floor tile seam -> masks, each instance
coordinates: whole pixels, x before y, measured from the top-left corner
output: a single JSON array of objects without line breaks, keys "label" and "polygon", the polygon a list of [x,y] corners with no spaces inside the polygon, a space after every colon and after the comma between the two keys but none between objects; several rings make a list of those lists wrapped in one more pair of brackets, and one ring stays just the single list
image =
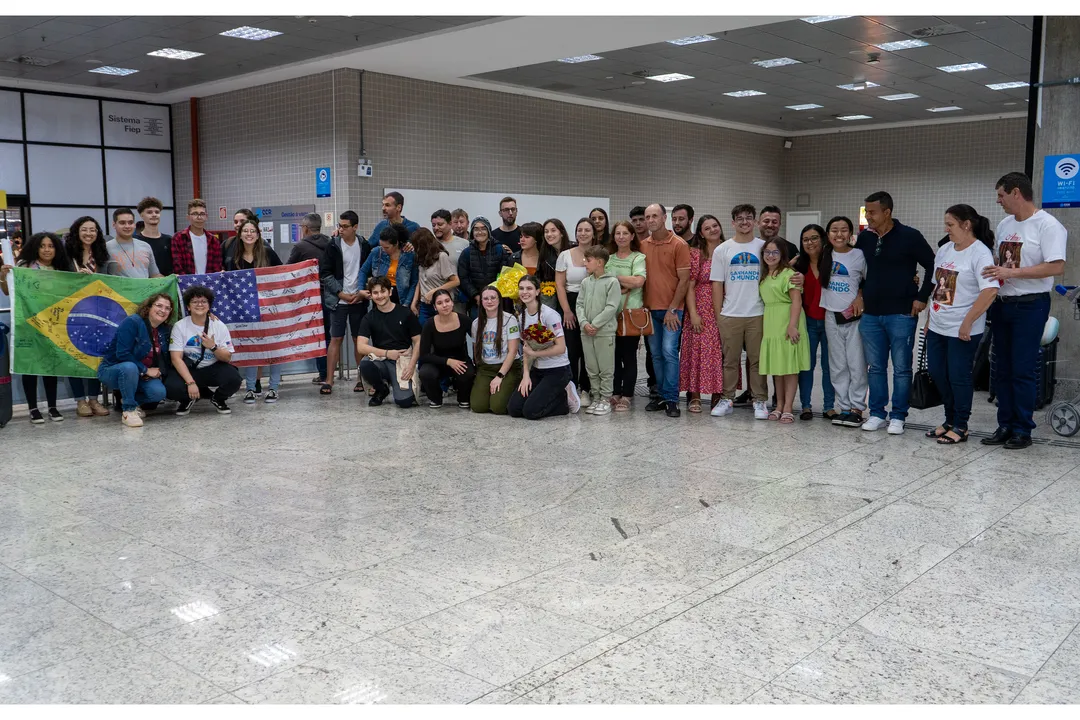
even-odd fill
[{"label": "floor tile seam", "polygon": [[[1025,691],[1032,681],[1036,679],[1053,657],[1077,630],[1080,625],[1079,621],[1062,640],[1035,672],[1027,681],[1017,694],[1013,698],[1009,704],[1015,703],[1016,699]],[[1077,682],[1077,689],[1080,690],[1080,682]]]},{"label": "floor tile seam", "polygon": [[[628,643],[634,639],[623,635],[617,631],[608,631],[603,635],[578,648],[570,651],[506,683],[502,687],[509,692],[514,693],[519,697],[524,697],[536,690],[564,676],[602,656],[607,654]],[[612,635],[624,637],[622,641],[585,659],[569,668],[538,684],[533,684],[529,681],[522,680],[550,666],[554,665],[577,652]],[[509,690],[508,686],[523,682],[531,688],[520,694],[513,690]]]},{"label": "floor tile seam", "polygon": [[423,653],[419,649],[407,647],[393,640],[382,635],[372,635],[371,637],[350,646],[351,649],[369,640],[377,639],[410,654],[418,656],[443,668],[469,677],[492,687],[492,689],[480,696],[463,704],[469,704],[483,696],[503,688],[502,686],[478,676],[470,672],[453,666],[441,659],[432,657]]},{"label": "floor tile seam", "polygon": [[[148,647],[154,648],[147,641],[170,632],[174,633],[180,629],[189,627],[205,621],[209,621],[227,614],[236,612],[264,602],[268,600],[280,600],[295,606],[305,611],[313,613],[326,619],[334,619],[324,613],[312,609],[280,595],[267,591],[269,596],[256,598],[218,612],[207,617],[181,623],[136,637],[127,635],[132,639]],[[263,589],[252,586],[259,590]],[[126,635],[125,631],[119,630]]]}]

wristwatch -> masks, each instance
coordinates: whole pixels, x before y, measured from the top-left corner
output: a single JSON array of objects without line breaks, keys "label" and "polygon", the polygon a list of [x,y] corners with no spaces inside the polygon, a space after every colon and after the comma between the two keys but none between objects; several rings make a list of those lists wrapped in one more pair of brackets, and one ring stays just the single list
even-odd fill
[{"label": "wristwatch", "polygon": [[208,350],[213,353],[214,351],[215,353],[218,348],[218,346],[219,345],[215,344],[216,345]]},{"label": "wristwatch", "polygon": [[503,379],[505,378],[505,374],[502,372],[500,371],[496,373],[496,377]]}]

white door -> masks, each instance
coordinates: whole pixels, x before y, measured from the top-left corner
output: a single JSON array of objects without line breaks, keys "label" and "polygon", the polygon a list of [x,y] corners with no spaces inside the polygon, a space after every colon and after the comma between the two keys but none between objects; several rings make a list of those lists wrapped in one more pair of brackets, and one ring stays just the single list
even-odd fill
[{"label": "white door", "polygon": [[800,236],[803,228],[809,224],[821,224],[821,211],[799,211],[797,212],[790,212],[787,214],[785,238],[798,247],[800,246]]}]

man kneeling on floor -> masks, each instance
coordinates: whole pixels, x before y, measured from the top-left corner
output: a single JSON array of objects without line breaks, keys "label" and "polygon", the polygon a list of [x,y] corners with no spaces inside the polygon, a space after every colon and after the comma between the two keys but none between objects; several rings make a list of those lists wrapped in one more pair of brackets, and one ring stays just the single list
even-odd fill
[{"label": "man kneeling on floor", "polygon": [[369,406],[380,406],[392,391],[395,404],[402,408],[413,407],[416,403],[413,381],[419,354],[421,327],[417,318],[406,306],[394,304],[391,299],[392,284],[386,276],[370,278],[366,287],[370,294],[374,308],[366,314],[360,324],[357,346],[359,353],[364,356],[359,369],[364,380],[375,391],[369,400]]},{"label": "man kneeling on floor", "polygon": [[210,316],[215,294],[210,289],[202,286],[191,286],[183,293],[183,302],[189,316],[178,321],[172,328],[169,345],[171,367],[165,378],[166,397],[180,403],[175,415],[182,416],[189,414],[192,407],[200,398],[208,398],[219,414],[229,414],[231,410],[225,401],[239,390],[242,380],[239,371],[229,363],[234,351],[229,330],[222,321]]}]

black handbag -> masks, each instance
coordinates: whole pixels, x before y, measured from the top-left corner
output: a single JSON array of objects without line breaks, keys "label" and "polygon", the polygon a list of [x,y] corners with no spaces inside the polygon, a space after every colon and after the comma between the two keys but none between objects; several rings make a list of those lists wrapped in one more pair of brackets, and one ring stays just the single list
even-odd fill
[{"label": "black handbag", "polygon": [[936,407],[942,405],[943,401],[940,393],[933,381],[928,369],[926,342],[927,327],[924,327],[920,334],[920,347],[916,369],[913,376],[909,401],[910,407],[921,410]]}]

